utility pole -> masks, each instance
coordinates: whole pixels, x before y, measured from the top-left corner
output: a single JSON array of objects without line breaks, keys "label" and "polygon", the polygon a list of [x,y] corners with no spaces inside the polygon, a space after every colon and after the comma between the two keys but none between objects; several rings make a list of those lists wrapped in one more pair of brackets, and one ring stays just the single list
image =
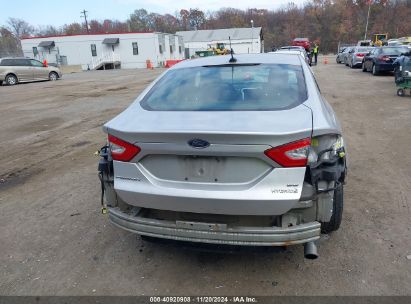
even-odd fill
[{"label": "utility pole", "polygon": [[82,13],[81,18],[82,16],[85,20],[85,22],[87,33],[88,35],[89,33],[89,29],[88,25],[87,16],[88,11],[87,11],[83,9],[83,11],[81,11],[81,15]]},{"label": "utility pole", "polygon": [[371,6],[372,2],[372,0],[369,0],[367,1],[369,6],[368,8],[368,12],[367,16],[366,25],[364,39],[365,41],[367,38],[367,34],[369,21],[370,11]]}]

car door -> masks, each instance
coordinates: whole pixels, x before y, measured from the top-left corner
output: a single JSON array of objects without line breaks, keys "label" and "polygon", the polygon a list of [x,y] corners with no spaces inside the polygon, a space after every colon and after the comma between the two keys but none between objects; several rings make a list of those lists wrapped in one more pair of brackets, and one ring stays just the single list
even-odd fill
[{"label": "car door", "polygon": [[367,70],[370,70],[372,66],[373,59],[372,59],[376,50],[372,50],[367,56],[365,56],[364,60],[365,66]]},{"label": "car door", "polygon": [[377,57],[378,57],[381,51],[381,48],[376,48],[378,49],[373,50],[369,63],[369,68],[371,72],[373,67],[373,66],[376,62],[377,61]]},{"label": "car door", "polygon": [[37,60],[31,59],[30,62],[34,72],[34,79],[37,80],[41,80],[48,79],[49,75],[48,76],[49,72],[48,68],[44,66],[41,62]]},{"label": "car door", "polygon": [[355,50],[353,47],[353,50],[352,48],[347,56],[347,63],[348,65],[352,64],[353,56],[354,52],[355,54]]},{"label": "car door", "polygon": [[13,65],[12,70],[14,71],[17,76],[19,81],[24,81],[22,82],[28,81],[32,81],[34,76],[32,67],[29,59],[13,59]]}]

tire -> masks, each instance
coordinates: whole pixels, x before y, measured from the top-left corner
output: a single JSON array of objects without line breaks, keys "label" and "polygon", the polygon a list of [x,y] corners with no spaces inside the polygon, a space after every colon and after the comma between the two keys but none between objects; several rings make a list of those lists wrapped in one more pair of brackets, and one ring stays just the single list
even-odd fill
[{"label": "tire", "polygon": [[367,72],[366,65],[365,67],[365,62],[363,62],[362,65],[362,70],[363,72]]},{"label": "tire", "polygon": [[10,74],[6,76],[5,80],[6,84],[12,86],[12,85],[16,85],[18,82],[18,81],[17,77],[13,74]]},{"label": "tire", "polygon": [[379,73],[375,65],[376,64],[373,64],[372,69],[372,75],[377,76]]},{"label": "tire", "polygon": [[333,211],[332,216],[329,222],[322,222],[321,225],[321,229],[322,233],[326,233],[326,234],[330,233],[339,229],[342,220],[343,208],[343,203],[344,199],[343,194],[343,185],[341,184],[335,191],[334,189],[333,206]]},{"label": "tire", "polygon": [[55,72],[50,72],[49,75],[49,80],[51,81],[55,81],[59,79],[57,78],[59,78],[57,73]]},{"label": "tire", "polygon": [[402,90],[401,88],[397,90],[397,95],[401,97],[405,96],[405,92],[403,88]]},{"label": "tire", "polygon": [[3,83],[3,81],[0,81],[0,87]]}]

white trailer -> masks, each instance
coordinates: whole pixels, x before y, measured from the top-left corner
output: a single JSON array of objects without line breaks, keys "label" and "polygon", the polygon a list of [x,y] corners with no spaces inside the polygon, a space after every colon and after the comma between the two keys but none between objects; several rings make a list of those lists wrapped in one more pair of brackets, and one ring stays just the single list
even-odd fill
[{"label": "white trailer", "polygon": [[23,38],[21,41],[24,56],[37,59],[42,61],[47,60],[47,63],[63,65],[81,65],[83,70],[94,69],[125,68],[125,69],[138,68],[146,68],[148,59],[154,67],[164,66],[167,60],[178,60],[184,58],[184,45],[182,37],[178,35],[154,32],[149,33],[127,33],[93,34],[65,35],[55,36]]}]

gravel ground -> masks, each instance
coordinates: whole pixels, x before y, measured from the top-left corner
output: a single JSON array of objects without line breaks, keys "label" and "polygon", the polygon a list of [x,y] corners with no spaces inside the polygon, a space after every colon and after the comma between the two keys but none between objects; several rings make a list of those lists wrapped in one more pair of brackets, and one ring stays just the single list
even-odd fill
[{"label": "gravel ground", "polygon": [[102,124],[123,110],[145,86],[163,71],[131,70],[101,71],[65,75],[61,81],[33,83],[0,88],[1,153],[0,178],[0,294],[7,295],[271,295],[411,295],[411,233],[410,229],[411,165],[411,97],[397,98],[392,75],[376,76],[335,64],[333,57],[327,65],[321,61],[313,70],[325,97],[333,106],[342,124],[349,156],[350,169],[345,194],[345,212],[340,230],[321,239],[319,248],[320,258],[314,261],[304,260],[302,246],[290,247],[285,250],[222,252],[198,251],[175,245],[144,242],[140,237],[111,226],[106,217],[99,214],[99,184],[96,171],[98,158],[92,155],[104,143],[105,137],[101,129]]}]

